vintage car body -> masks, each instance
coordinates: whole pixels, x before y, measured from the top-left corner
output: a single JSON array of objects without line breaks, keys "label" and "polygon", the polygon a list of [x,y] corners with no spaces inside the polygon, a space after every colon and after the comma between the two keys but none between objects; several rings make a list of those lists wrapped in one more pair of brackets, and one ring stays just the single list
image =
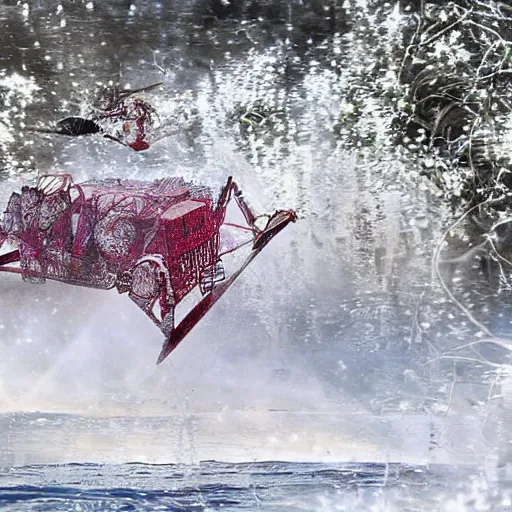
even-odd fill
[{"label": "vintage car body", "polygon": [[[41,282],[50,279],[83,286],[106,289],[117,288],[119,293],[126,293],[148,315],[164,334],[165,340],[158,362],[164,359],[213,305],[268,242],[291,221],[295,221],[297,215],[291,210],[278,210],[272,215],[256,216],[230,177],[216,202],[209,188],[186,183],[182,178],[169,178],[152,182],[125,181],[114,179],[75,184],[70,175],[49,175],[41,177],[35,187],[23,187],[21,192],[12,194],[3,218],[3,225],[0,231],[0,247],[9,243],[18,247],[0,256],[0,271],[19,273],[27,282]],[[247,225],[228,224],[247,235],[247,240],[241,245],[253,244],[245,263],[227,277],[221,257],[238,249],[235,244],[221,252],[220,229],[225,223],[227,205],[234,198]],[[176,327],[174,323],[175,306],[197,286],[204,296]]]}]

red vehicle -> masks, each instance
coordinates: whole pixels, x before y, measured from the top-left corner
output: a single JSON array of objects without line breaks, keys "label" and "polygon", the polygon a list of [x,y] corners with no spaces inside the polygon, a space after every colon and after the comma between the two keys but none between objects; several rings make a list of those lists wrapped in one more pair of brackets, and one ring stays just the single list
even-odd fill
[{"label": "red vehicle", "polygon": [[[28,282],[43,282],[48,279],[84,286],[105,289],[117,288],[119,293],[126,293],[164,333],[165,341],[157,362],[164,360],[231,285],[252,260],[279,231],[297,218],[293,210],[279,210],[271,215],[255,215],[230,177],[216,202],[208,188],[190,184],[179,178],[169,178],[152,182],[124,181],[115,179],[74,184],[70,175],[49,175],[41,177],[35,187],[23,187],[21,193],[11,195],[0,232],[0,247],[11,244],[11,250],[0,255],[0,271],[18,273]],[[231,276],[226,276],[222,258],[243,246],[250,246],[247,258]],[[196,287],[203,295],[177,326],[174,314],[176,306]],[[227,206],[233,199],[244,219],[243,224],[226,222]]]}]

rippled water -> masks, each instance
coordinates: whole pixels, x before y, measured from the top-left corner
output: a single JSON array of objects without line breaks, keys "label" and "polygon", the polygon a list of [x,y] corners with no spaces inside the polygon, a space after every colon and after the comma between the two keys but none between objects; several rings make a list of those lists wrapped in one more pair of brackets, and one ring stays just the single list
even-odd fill
[{"label": "rippled water", "polygon": [[[393,503],[394,509],[406,511],[441,510],[452,510],[456,502],[448,497],[457,487],[450,482],[454,475],[453,469],[445,467],[424,468],[397,464],[294,464],[279,462],[233,464],[203,462],[194,466],[133,464],[117,465],[76,464],[68,465],[24,466],[0,473],[0,504],[3,510],[65,511],[149,511],[157,510],[180,511],[247,510],[280,511],[386,510],[387,503]],[[499,500],[492,499],[493,510],[502,510]]]}]

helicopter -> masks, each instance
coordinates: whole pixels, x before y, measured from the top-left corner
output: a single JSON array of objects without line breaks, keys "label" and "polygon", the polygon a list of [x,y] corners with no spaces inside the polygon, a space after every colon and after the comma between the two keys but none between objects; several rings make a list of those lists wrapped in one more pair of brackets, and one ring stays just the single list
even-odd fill
[{"label": "helicopter", "polygon": [[[237,185],[230,176],[216,201],[210,188],[190,183],[178,176],[152,181],[143,181],[112,179],[96,180],[75,184],[70,174],[41,175],[34,186],[26,186],[11,195],[0,226],[0,250],[9,248],[0,255],[0,271],[20,274],[23,280],[32,283],[43,283],[47,279],[75,285],[108,290],[115,288],[121,294],[125,293],[148,316],[164,335],[164,342],[157,361],[157,365],[167,357],[231,286],[252,261],[272,239],[297,217],[293,210],[277,210],[271,214],[257,215],[245,199]],[[175,309],[195,289],[199,298],[179,323],[175,326]],[[224,258],[243,248],[248,252],[229,274],[224,267]],[[233,202],[240,221],[230,222],[226,216],[228,205]]]},{"label": "helicopter", "polygon": [[145,93],[161,86],[163,82],[159,82],[136,89],[122,89],[117,86],[107,86],[102,89],[94,103],[92,112],[87,117],[75,116],[70,116],[58,121],[54,127],[48,128],[39,128],[35,127],[28,129],[33,132],[55,134],[75,137],[88,135],[99,134],[109,139],[117,142],[135,151],[148,150],[154,139],[153,133],[157,127],[158,116],[153,106],[140,97],[139,93]]}]

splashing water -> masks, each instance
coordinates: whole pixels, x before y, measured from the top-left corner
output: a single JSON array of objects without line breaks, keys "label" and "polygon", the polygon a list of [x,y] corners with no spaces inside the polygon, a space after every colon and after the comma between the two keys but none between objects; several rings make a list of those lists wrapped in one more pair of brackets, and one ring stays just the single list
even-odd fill
[{"label": "splashing water", "polygon": [[[60,483],[64,490],[46,489],[37,499],[71,500],[85,511],[90,501],[77,499],[79,491],[107,506],[174,506],[189,510],[223,507],[301,510],[403,510],[408,499],[409,509],[470,510],[475,506],[507,507],[506,484],[493,482],[488,474],[470,481],[457,463],[496,466],[493,448],[503,446],[508,415],[502,410],[496,374],[485,365],[459,364],[437,358],[472,338],[473,331],[443,296],[431,277],[432,250],[450,213],[419,175],[419,167],[404,162],[391,134],[393,105],[401,99],[392,86],[399,70],[381,62],[375,39],[390,53],[399,46],[401,21],[394,6],[375,16],[371,1],[345,10],[355,20],[353,30],[341,29],[299,46],[296,26],[265,40],[262,20],[242,23],[228,20],[211,30],[194,30],[188,10],[157,15],[158,2],[126,12],[119,6],[62,6],[65,27],[38,6],[30,9],[40,45],[52,58],[49,71],[34,68],[36,46],[26,52],[27,73],[3,72],[9,105],[0,121],[0,144],[4,144],[9,181],[0,188],[1,199],[38,171],[72,171],[77,181],[99,177],[150,179],[173,175],[217,188],[233,173],[250,201],[262,210],[272,207],[296,208],[301,215],[298,224],[280,238],[190,336],[164,369],[154,367],[154,354],[161,341],[148,322],[136,315],[131,304],[118,295],[50,283],[37,288],[6,277],[0,297],[0,326],[3,339],[0,378],[1,431],[9,433],[0,449],[4,466],[36,463],[109,462],[103,496],[93,495],[100,483],[74,488],[69,481],[85,482],[97,468],[61,466],[22,470],[20,480],[7,480],[4,486],[26,494],[34,490],[15,486]],[[196,463],[205,458],[240,461],[280,458],[296,461],[369,461],[454,464],[452,478],[429,472],[421,482],[407,477],[385,488],[371,483],[373,468],[364,476],[339,474],[308,489],[304,500],[290,494],[264,504],[255,484],[244,482],[234,492],[216,467],[220,487],[191,492],[189,483],[200,476],[188,475],[172,489],[185,498],[162,495],[159,468],[142,468],[155,480],[147,489],[154,502],[130,489],[120,498],[125,462]],[[73,140],[18,132],[22,125],[83,112],[87,95],[98,84],[115,79],[121,66],[123,82],[135,86],[164,79],[164,88],[149,95],[161,118],[164,138],[145,154],[133,154],[111,142],[95,137]],[[473,292],[475,270],[466,274],[452,273],[461,294]],[[36,23],[47,19],[57,27],[54,33]],[[290,467],[286,481],[291,481],[301,468]],[[182,468],[166,468],[168,480]],[[266,473],[262,487],[274,481]],[[264,121],[241,123],[242,117]],[[25,416],[18,411],[45,411]]]}]

